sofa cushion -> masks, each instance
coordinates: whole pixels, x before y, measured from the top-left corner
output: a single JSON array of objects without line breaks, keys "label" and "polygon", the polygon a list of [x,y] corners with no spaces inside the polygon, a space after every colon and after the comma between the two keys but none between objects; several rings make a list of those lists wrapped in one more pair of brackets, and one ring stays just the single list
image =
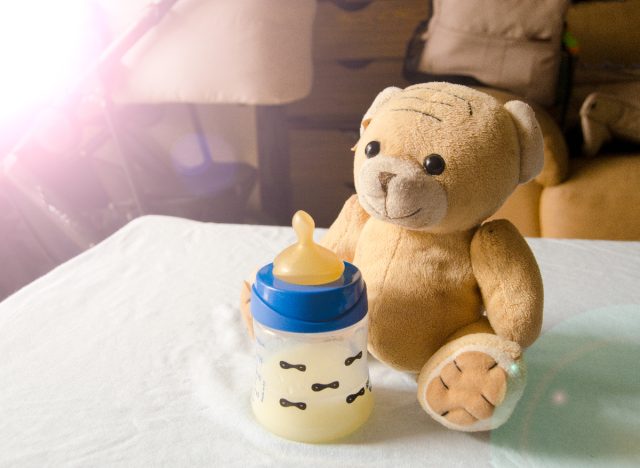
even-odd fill
[{"label": "sofa cushion", "polygon": [[483,0],[434,0],[433,13],[423,38],[426,42],[418,68],[421,72],[442,76],[459,75],[472,77],[489,86],[512,91],[544,105],[553,105],[555,98],[555,91],[561,55],[561,40],[565,13],[569,5],[569,0],[504,0],[499,2]]},{"label": "sofa cushion", "polygon": [[541,196],[540,205],[540,219],[541,233],[543,237],[629,240],[640,240],[640,163],[640,156],[607,156],[592,160],[571,160],[570,177],[564,183],[551,187],[546,187]]},{"label": "sofa cushion", "polygon": [[540,217],[539,208],[540,198],[543,187],[534,180],[519,186],[515,190],[502,206],[490,219],[507,219],[518,229],[523,236],[532,237],[540,237]]}]

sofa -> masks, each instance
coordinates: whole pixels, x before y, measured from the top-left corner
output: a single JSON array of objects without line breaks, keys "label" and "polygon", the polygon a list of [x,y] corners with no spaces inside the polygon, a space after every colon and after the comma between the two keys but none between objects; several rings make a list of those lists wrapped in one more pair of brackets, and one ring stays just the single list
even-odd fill
[{"label": "sofa", "polygon": [[[580,150],[580,108],[588,95],[597,92],[617,97],[622,101],[637,103],[640,99],[640,50],[637,46],[640,41],[640,0],[628,0],[616,2],[591,1],[573,3],[566,14],[567,29],[576,39],[578,48],[569,101],[562,131],[557,122],[550,113],[538,106],[534,107],[544,135],[545,164],[542,173],[533,181],[518,188],[495,216],[510,219],[524,235],[545,237],[626,240],[640,240],[640,146],[619,142],[603,146],[595,157],[585,157]],[[514,96],[490,90],[497,98],[505,100]]]},{"label": "sofa", "polygon": [[[493,218],[508,218],[525,236],[540,237],[628,240],[640,240],[640,153],[614,154],[600,154],[593,158],[571,158],[565,137],[556,122],[547,111],[531,102],[543,132],[545,163],[542,171],[533,181],[518,187]],[[503,102],[519,97],[508,93],[481,88]]]}]

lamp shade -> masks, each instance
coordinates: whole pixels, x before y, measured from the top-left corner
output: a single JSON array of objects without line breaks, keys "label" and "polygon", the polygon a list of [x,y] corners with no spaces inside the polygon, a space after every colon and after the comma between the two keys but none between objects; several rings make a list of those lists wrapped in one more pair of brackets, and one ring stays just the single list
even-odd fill
[{"label": "lamp shade", "polygon": [[[162,21],[141,39],[123,58],[123,68],[117,76],[116,83],[112,88],[115,100],[120,103],[188,102],[208,103],[233,103],[271,105],[287,103],[302,98],[310,92],[312,78],[311,41],[313,20],[316,7],[314,0],[179,0]],[[110,31],[114,37],[126,29],[148,4],[150,0],[99,0],[105,13]]]}]

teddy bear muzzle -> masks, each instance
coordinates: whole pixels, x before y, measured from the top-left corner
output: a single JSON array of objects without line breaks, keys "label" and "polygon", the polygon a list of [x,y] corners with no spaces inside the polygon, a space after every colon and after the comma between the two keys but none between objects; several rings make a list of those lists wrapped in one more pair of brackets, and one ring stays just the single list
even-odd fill
[{"label": "teddy bear muzzle", "polygon": [[422,167],[417,161],[402,159],[381,155],[366,161],[362,166],[356,179],[356,188],[361,205],[372,217],[413,229],[424,229],[434,225],[445,217],[447,205],[447,198],[444,190],[437,181],[426,175]]}]

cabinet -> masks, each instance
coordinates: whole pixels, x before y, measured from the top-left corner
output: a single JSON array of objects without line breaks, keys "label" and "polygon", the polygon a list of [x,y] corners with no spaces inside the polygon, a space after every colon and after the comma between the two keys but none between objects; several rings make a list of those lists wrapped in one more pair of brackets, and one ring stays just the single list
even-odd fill
[{"label": "cabinet", "polygon": [[310,96],[286,107],[290,161],[292,208],[307,210],[321,227],[328,227],[339,212],[345,200],[353,193],[352,170],[353,154],[349,149],[357,142],[360,119],[379,91],[388,86],[404,87],[410,84],[402,77],[402,63],[406,46],[417,24],[427,16],[429,1],[425,0],[319,0],[314,28],[314,81]]}]

